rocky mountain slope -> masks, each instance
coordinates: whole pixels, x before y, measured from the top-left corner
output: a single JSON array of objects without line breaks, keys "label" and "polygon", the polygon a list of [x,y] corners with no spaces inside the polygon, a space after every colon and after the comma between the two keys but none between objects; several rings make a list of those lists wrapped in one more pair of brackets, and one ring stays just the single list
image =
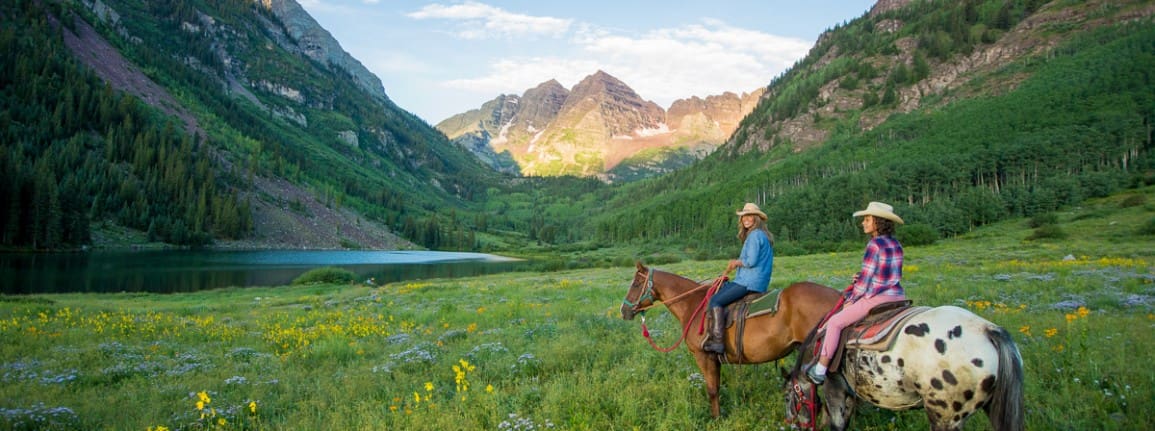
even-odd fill
[{"label": "rocky mountain slope", "polygon": [[1074,2],[971,0],[961,2],[882,0],[866,15],[826,31],[806,56],[768,85],[766,93],[725,144],[697,164],[654,180],[627,184],[592,218],[601,242],[682,245],[712,244],[722,257],[734,247],[717,234],[733,227],[729,211],[745,202],[757,202],[768,215],[768,225],[782,254],[836,250],[861,237],[847,210],[877,200],[890,202],[908,222],[900,232],[904,243],[965,234],[976,227],[1010,217],[1052,216],[1091,197],[1104,196],[1120,189],[1155,183],[1155,99],[1150,70],[1155,70],[1155,3],[1148,0],[1095,0]]},{"label": "rocky mountain slope", "polygon": [[[219,246],[240,248],[339,248],[349,244],[378,249],[411,248],[413,244],[379,223],[368,220],[354,212],[324,205],[314,194],[299,185],[277,178],[254,176],[253,192],[269,198],[255,200],[252,207],[253,231],[249,237],[241,240],[220,241]],[[188,133],[203,135],[207,133],[198,123],[197,119],[166,90],[123,56],[85,21],[76,18],[71,26],[62,28],[64,42],[80,61],[117,90],[133,95],[182,121]],[[119,21],[119,14],[98,0],[91,6],[114,25]],[[379,81],[375,87],[380,97],[385,98]],[[296,211],[286,211],[289,201],[298,207]],[[218,153],[216,158],[226,164],[227,158]]]},{"label": "rocky mountain slope", "polygon": [[545,82],[519,96],[501,95],[477,109],[453,116],[435,126],[453,140],[476,154],[491,166],[505,172],[536,176],[568,175],[595,176],[607,181],[634,179],[658,174],[687,165],[703,157],[727,139],[742,118],[752,110],[762,90],[740,95],[729,93],[702,98],[694,97],[675,101],[668,110],[644,99],[625,83],[603,71],[597,71],[568,90],[555,80]]},{"label": "rocky mountain slope", "polygon": [[[251,212],[252,227],[243,238],[216,238],[250,246],[332,248],[353,246],[385,249],[423,246],[410,241],[433,208],[460,207],[492,181],[492,171],[419,118],[393,104],[379,81],[293,0],[205,3],[180,0],[143,3],[120,0],[63,0],[58,8],[22,7],[19,12],[42,10],[77,61],[116,91],[131,95],[182,125],[186,133],[211,155],[213,176]],[[214,229],[210,224],[181,219],[177,222],[197,231]],[[127,227],[144,230],[150,221],[140,216]],[[136,172],[125,172],[125,181],[135,181]],[[123,223],[114,217],[104,222]],[[158,240],[169,240],[162,232]]]},{"label": "rocky mountain slope", "polygon": [[299,52],[311,59],[343,70],[350,75],[359,87],[374,98],[381,101],[389,101],[379,78],[373,74],[358,60],[345,51],[331,34],[317,23],[300,5],[296,0],[265,0],[261,2],[283,25],[285,38],[276,38],[281,47],[291,52]]},{"label": "rocky mountain slope", "polygon": [[[789,72],[796,80],[825,78],[813,91],[814,96],[791,115],[775,115],[767,109],[746,120],[744,127],[727,142],[726,153],[733,154],[767,150],[779,143],[790,144],[795,152],[820,145],[832,135],[831,124],[856,116],[859,131],[870,131],[894,115],[932,106],[945,106],[955,101],[990,93],[999,94],[1013,90],[1018,79],[996,80],[996,88],[968,85],[1022,58],[1047,52],[1071,36],[1068,26],[1089,30],[1122,22],[1142,20],[1155,14],[1155,3],[1094,1],[1074,7],[1059,5],[1048,7],[1041,1],[1027,1],[1025,7],[1006,2],[998,12],[1007,28],[976,23],[965,29],[977,43],[968,54],[936,59],[934,46],[959,42],[942,27],[914,32],[907,24],[922,16],[910,16],[903,8],[919,7],[927,14],[941,13],[935,5],[916,5],[913,0],[879,0],[867,14],[866,21],[871,23],[868,31],[876,36],[893,35],[893,47],[880,51],[855,49],[847,40],[847,28],[829,30],[819,38],[807,59]],[[794,89],[772,87],[762,99],[767,102],[793,95],[783,93]],[[1014,14],[1027,12],[1023,8],[1036,8],[1013,26],[1009,24]],[[837,64],[855,64],[855,71],[845,72],[846,67]],[[977,16],[984,11],[970,10],[967,15]],[[1050,27],[1057,31],[1041,31]]]}]

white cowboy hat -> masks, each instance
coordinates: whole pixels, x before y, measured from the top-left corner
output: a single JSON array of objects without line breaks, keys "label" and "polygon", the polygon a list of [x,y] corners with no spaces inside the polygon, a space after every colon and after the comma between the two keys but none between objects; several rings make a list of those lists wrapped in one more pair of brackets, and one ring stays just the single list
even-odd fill
[{"label": "white cowboy hat", "polygon": [[893,221],[900,224],[904,224],[904,221],[897,215],[893,211],[893,206],[884,203],[871,201],[868,205],[866,209],[852,213],[854,217],[869,215],[879,217]]},{"label": "white cowboy hat", "polygon": [[742,209],[736,212],[737,216],[741,216],[753,214],[757,215],[763,220],[767,220],[767,215],[763,212],[760,209],[757,204],[751,203],[746,203]]}]

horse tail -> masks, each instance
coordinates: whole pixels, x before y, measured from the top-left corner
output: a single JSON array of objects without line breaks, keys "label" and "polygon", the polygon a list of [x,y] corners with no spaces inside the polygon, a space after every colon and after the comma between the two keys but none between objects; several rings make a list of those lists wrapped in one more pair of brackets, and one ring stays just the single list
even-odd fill
[{"label": "horse tail", "polygon": [[987,330],[988,338],[996,348],[999,357],[998,364],[998,374],[993,394],[987,406],[988,416],[995,431],[1020,431],[1024,429],[1024,374],[1022,360],[1019,350],[1008,332],[1003,328],[997,326]]}]

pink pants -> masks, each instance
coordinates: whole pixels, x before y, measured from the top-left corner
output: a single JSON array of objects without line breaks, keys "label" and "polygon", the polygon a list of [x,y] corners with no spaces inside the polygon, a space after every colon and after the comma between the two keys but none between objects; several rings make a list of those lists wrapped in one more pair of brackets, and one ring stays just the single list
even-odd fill
[{"label": "pink pants", "polygon": [[879,295],[869,298],[861,299],[851,305],[847,305],[830,317],[825,326],[826,335],[824,337],[820,353],[821,357],[829,360],[833,355],[840,341],[841,331],[847,326],[851,325],[865,317],[871,309],[878,305],[889,302],[906,300],[904,295]]}]

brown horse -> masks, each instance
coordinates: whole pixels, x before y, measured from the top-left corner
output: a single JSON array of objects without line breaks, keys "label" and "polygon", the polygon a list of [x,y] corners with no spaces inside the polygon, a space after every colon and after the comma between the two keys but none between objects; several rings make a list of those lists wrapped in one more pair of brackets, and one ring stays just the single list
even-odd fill
[{"label": "brown horse", "polygon": [[742,340],[743,351],[739,354],[736,350],[735,327],[727,329],[725,340],[725,356],[701,350],[705,335],[691,329],[690,325],[700,319],[706,308],[705,299],[710,286],[670,273],[651,269],[638,262],[635,276],[621,307],[622,318],[627,321],[661,301],[685,328],[683,337],[705,380],[713,417],[720,416],[719,398],[720,368],[723,358],[726,363],[755,364],[778,360],[792,353],[797,345],[804,341],[809,333],[835,304],[840,296],[838,291],[815,283],[801,282],[792,284],[780,292],[776,312],[747,319]]}]

